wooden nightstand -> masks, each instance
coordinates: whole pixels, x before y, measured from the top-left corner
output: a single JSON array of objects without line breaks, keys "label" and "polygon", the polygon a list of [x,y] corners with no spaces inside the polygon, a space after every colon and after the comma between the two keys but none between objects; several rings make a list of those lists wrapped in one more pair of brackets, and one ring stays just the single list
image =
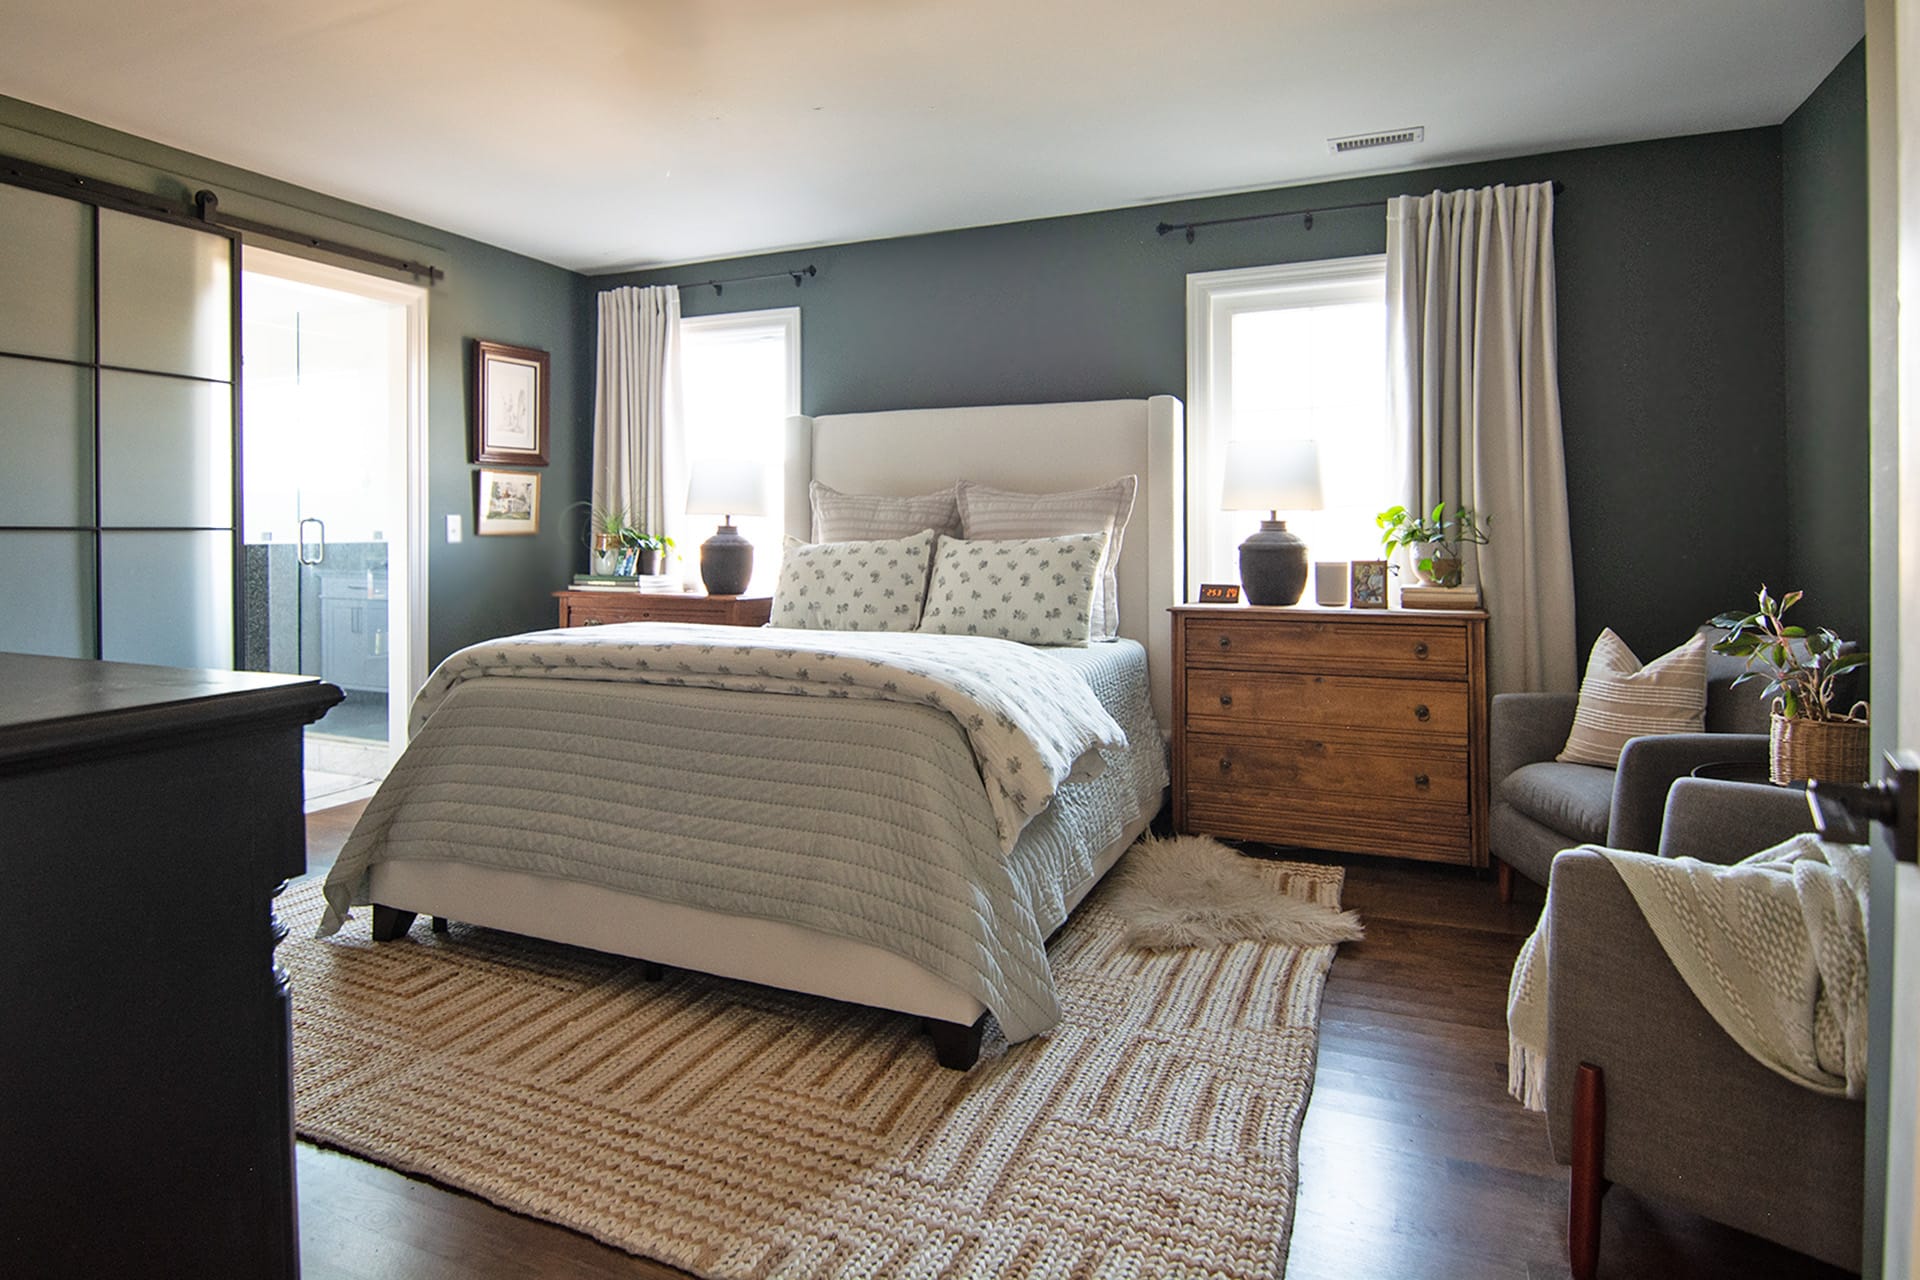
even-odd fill
[{"label": "wooden nightstand", "polygon": [[562,590],[553,593],[558,604],[559,626],[570,627],[641,621],[667,621],[755,627],[767,624],[771,611],[771,597],[715,596],[688,594],[652,594],[630,591]]},{"label": "wooden nightstand", "polygon": [[1177,830],[1275,843],[1486,866],[1487,708],[1484,611],[1403,611],[1194,605],[1174,607],[1173,805]]}]

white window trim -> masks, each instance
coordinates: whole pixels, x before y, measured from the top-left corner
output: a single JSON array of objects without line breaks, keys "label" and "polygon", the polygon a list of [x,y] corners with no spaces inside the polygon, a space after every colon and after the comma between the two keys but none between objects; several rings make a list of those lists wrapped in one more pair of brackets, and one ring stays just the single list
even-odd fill
[{"label": "white window trim", "polygon": [[1222,363],[1214,359],[1216,344],[1228,340],[1232,319],[1237,313],[1271,309],[1277,292],[1301,306],[1380,298],[1384,288],[1385,254],[1188,274],[1187,279],[1187,599],[1194,600],[1207,570],[1207,552],[1218,531],[1225,448],[1232,422],[1231,388],[1215,373]]}]

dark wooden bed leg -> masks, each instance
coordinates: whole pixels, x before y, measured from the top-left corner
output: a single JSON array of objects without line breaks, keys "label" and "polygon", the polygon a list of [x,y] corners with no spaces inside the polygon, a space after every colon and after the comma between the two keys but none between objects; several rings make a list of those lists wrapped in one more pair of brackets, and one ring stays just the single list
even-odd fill
[{"label": "dark wooden bed leg", "polygon": [[1512,871],[1510,866],[1504,862],[1495,859],[1499,900],[1503,903],[1511,903],[1513,894]]},{"label": "dark wooden bed leg", "polygon": [[1602,1199],[1609,1185],[1604,1176],[1604,1146],[1605,1112],[1604,1077],[1600,1068],[1584,1062],[1577,1068],[1573,1098],[1572,1167],[1568,1228],[1568,1257],[1573,1280],[1595,1280],[1598,1262]]},{"label": "dark wooden bed leg", "polygon": [[665,975],[665,967],[657,963],[646,961],[641,961],[641,975],[646,982],[658,982],[663,980]]},{"label": "dark wooden bed leg", "polygon": [[431,932],[438,934],[445,934],[449,932],[449,922],[447,918],[442,916],[434,916],[431,920]]},{"label": "dark wooden bed leg", "polygon": [[416,913],[376,904],[372,908],[371,937],[376,941],[392,941],[406,934],[416,918]]},{"label": "dark wooden bed leg", "polygon": [[971,1069],[978,1060],[987,1015],[983,1013],[973,1024],[962,1024],[930,1019],[926,1020],[926,1026],[932,1038],[936,1058],[940,1066],[953,1070],[964,1071]]}]

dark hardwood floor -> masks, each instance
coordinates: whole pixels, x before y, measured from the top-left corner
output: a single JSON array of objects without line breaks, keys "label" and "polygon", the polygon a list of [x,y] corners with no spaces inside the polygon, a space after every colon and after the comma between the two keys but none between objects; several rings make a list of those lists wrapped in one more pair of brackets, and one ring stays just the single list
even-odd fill
[{"label": "dark hardwood floor", "polygon": [[[1543,1120],[1506,1097],[1505,995],[1511,962],[1541,908],[1541,891],[1523,884],[1512,906],[1499,904],[1492,882],[1457,871],[1378,859],[1329,857],[1347,866],[1346,904],[1360,909],[1369,932],[1364,942],[1342,946],[1326,984],[1317,1077],[1302,1136],[1298,1203],[1287,1280],[1563,1280],[1567,1171],[1551,1160]],[[301,1143],[298,1158],[303,1269],[308,1280],[431,1280],[438,1277],[664,1280],[684,1273],[601,1245],[591,1239],[347,1156]],[[1601,1275],[1616,1278],[1822,1280],[1844,1274],[1770,1244],[1615,1187],[1604,1202]],[[309,815],[309,868],[329,866],[364,804]]]}]

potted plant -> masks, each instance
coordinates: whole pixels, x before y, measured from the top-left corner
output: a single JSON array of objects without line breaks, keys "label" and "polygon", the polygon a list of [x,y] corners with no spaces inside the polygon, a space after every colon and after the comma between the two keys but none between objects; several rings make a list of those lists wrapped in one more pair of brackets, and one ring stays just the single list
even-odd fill
[{"label": "potted plant", "polygon": [[637,526],[627,525],[620,533],[622,547],[635,558],[634,572],[641,575],[654,575],[661,572],[665,552],[673,546],[673,540],[665,535],[649,533]]},{"label": "potted plant", "polygon": [[1423,518],[1398,504],[1376,515],[1382,546],[1389,556],[1399,548],[1409,548],[1411,565],[1420,582],[1447,587],[1459,587],[1462,577],[1461,548],[1466,545],[1487,545],[1491,517],[1481,518],[1472,507],[1461,504],[1449,515],[1447,502],[1440,502]]},{"label": "potted plant", "polygon": [[604,507],[589,503],[579,503],[589,511],[585,537],[593,556],[593,572],[603,574],[655,574],[660,572],[663,553],[674,545],[672,539],[664,535],[648,533],[623,507]]},{"label": "potted plant", "polygon": [[1763,678],[1768,681],[1761,697],[1773,700],[1770,728],[1770,776],[1777,785],[1813,779],[1846,783],[1866,780],[1869,728],[1866,702],[1856,702],[1843,714],[1835,705],[1840,675],[1867,665],[1869,654],[1849,651],[1838,635],[1823,626],[1813,632],[1784,622],[1784,613],[1801,599],[1804,593],[1795,589],[1776,599],[1763,584],[1757,595],[1757,610],[1747,614],[1726,612],[1712,622],[1729,633],[1711,647],[1717,652],[1745,658],[1749,667],[1734,683]]}]

